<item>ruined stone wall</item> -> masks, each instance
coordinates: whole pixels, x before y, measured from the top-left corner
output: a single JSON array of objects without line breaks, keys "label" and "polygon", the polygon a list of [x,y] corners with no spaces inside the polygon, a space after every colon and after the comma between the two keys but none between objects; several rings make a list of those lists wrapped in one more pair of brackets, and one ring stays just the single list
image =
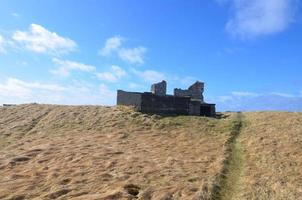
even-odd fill
[{"label": "ruined stone wall", "polygon": [[186,90],[184,90],[176,88],[174,90],[174,95],[180,97],[188,96],[192,98],[193,99],[197,99],[201,101],[202,102],[204,102],[204,99],[202,94],[204,90],[204,83],[197,81]]},{"label": "ruined stone wall", "polygon": [[168,114],[178,114],[187,115],[189,114],[189,110],[190,98],[188,97],[177,97],[169,95],[167,96],[161,96],[155,95],[151,93],[144,93],[143,92],[142,97],[141,111],[147,113]]},{"label": "ruined stone wall", "polygon": [[195,115],[199,116],[200,114],[200,105],[201,103],[198,99],[197,101],[191,100],[189,106],[189,115]]},{"label": "ruined stone wall", "polygon": [[137,110],[141,110],[142,94],[143,93],[131,92],[127,92],[120,90],[118,90],[117,93],[117,105],[121,105],[134,106]]},{"label": "ruined stone wall", "polygon": [[193,96],[190,96],[194,99],[199,99],[203,101],[203,95],[202,95],[204,91],[204,83],[202,82],[196,81],[198,82],[196,82],[187,89],[190,91],[191,91],[191,95]]},{"label": "ruined stone wall", "polygon": [[201,101],[202,102],[204,102],[204,98],[201,92],[194,90],[184,90],[176,88],[174,90],[174,95],[178,97],[191,97],[193,99],[197,99]]},{"label": "ruined stone wall", "polygon": [[152,85],[151,90],[152,92],[139,93],[137,92],[129,92],[118,90],[117,95],[117,105],[121,105],[134,106],[137,110],[145,113],[166,114],[189,115],[199,115],[213,117],[215,116],[215,104],[208,104],[203,101],[203,96],[204,84],[201,82],[197,82],[190,86],[187,90],[177,89],[174,90],[174,95],[166,95],[166,82],[162,80],[162,82]]},{"label": "ruined stone wall", "polygon": [[167,85],[166,81],[161,81],[163,82],[156,83],[151,85],[151,92],[156,95],[163,96],[167,95],[166,94],[166,89]]},{"label": "ruined stone wall", "polygon": [[203,116],[211,117],[215,117],[216,113],[215,104],[209,104],[203,103],[205,104],[200,104],[200,115]]}]

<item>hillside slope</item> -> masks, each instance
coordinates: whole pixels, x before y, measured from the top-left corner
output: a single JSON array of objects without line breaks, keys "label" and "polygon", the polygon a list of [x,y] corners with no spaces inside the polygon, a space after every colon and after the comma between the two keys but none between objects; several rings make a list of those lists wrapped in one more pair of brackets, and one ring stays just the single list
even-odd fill
[{"label": "hillside slope", "polygon": [[0,108],[0,199],[108,199],[195,199],[299,199],[302,195],[302,153],[302,113],[261,112],[253,113],[224,113],[222,119],[188,116],[174,116],[167,117],[142,114],[125,107],[76,106],[29,105],[21,105],[16,107]]},{"label": "hillside slope", "polygon": [[17,107],[1,108],[0,114],[1,147],[0,152],[0,199],[142,199],[199,199],[210,198],[212,187],[223,165],[224,155],[224,145],[229,136],[231,117],[222,120],[199,117],[180,116],[176,117],[162,117],[155,115],[147,115],[135,112],[129,108],[123,107],[71,106],[32,105],[22,105]]},{"label": "hillside slope", "polygon": [[243,128],[238,140],[244,150],[245,158],[245,162],[244,175],[242,179],[242,184],[245,186],[241,196],[239,199],[256,199],[293,200],[302,199],[302,113],[280,112],[255,112],[251,113],[245,113],[246,123],[245,129]]}]

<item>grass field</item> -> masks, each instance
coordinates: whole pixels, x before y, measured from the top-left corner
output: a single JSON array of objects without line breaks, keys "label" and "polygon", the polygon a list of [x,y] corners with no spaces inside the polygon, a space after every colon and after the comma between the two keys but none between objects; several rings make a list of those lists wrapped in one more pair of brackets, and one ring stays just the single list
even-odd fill
[{"label": "grass field", "polygon": [[246,122],[246,126],[243,130],[238,139],[244,150],[245,160],[244,176],[242,176],[242,183],[245,187],[241,194],[242,194],[241,199],[263,199],[267,200],[272,199],[279,200],[284,199],[291,200],[302,199],[302,113],[278,112],[256,112],[252,113],[245,113]]},{"label": "grass field", "polygon": [[298,199],[302,197],[302,113],[263,112],[243,113],[223,113],[222,119],[188,116],[164,116],[142,114],[125,107],[77,106],[21,105],[16,107],[0,108],[0,199],[108,199],[160,199],[164,200],[177,199]]}]

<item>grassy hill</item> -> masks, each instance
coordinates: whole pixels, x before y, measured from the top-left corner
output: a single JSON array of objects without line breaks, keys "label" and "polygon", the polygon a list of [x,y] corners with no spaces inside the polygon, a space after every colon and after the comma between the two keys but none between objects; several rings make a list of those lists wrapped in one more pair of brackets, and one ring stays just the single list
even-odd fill
[{"label": "grassy hill", "polygon": [[95,199],[160,199],[165,200],[174,199],[299,199],[302,195],[302,113],[270,112],[236,113],[224,113],[221,119],[189,116],[164,116],[140,114],[127,107],[73,106],[33,105],[21,105],[16,107],[0,108],[0,199]]}]

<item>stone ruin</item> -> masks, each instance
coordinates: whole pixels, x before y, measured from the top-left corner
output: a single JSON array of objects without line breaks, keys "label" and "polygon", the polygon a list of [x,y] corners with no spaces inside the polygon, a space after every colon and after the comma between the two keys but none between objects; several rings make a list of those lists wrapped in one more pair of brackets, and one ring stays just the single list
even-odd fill
[{"label": "stone ruin", "polygon": [[192,98],[193,99],[201,100],[203,103],[204,99],[203,97],[204,87],[204,83],[199,81],[197,81],[186,90],[184,90],[177,88],[174,89],[174,95],[179,97],[188,96]]},{"label": "stone ruin", "polygon": [[153,84],[151,86],[151,92],[156,95],[163,96],[167,95],[166,94],[166,89],[167,85],[166,81],[163,80],[162,82]]},{"label": "stone ruin", "polygon": [[17,105],[15,104],[4,104],[1,106],[6,107],[12,107]]},{"label": "stone ruin", "polygon": [[151,86],[151,92],[128,92],[121,90],[117,90],[117,105],[121,105],[134,106],[138,111],[146,113],[165,114],[193,115],[215,117],[215,104],[211,104],[204,102],[203,94],[204,90],[204,82],[197,81],[192,85],[188,89],[184,90],[176,88],[174,90],[174,95],[166,95],[167,85],[166,81],[161,81],[163,82],[156,83]]}]

